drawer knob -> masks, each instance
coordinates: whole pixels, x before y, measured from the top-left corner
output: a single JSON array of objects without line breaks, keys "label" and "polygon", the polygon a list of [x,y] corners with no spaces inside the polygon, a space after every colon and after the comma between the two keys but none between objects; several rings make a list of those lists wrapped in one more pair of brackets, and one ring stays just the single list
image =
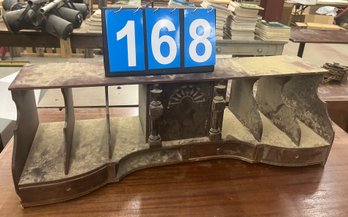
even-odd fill
[{"label": "drawer knob", "polygon": [[259,53],[260,53],[264,50],[262,48],[258,48],[257,51]]}]

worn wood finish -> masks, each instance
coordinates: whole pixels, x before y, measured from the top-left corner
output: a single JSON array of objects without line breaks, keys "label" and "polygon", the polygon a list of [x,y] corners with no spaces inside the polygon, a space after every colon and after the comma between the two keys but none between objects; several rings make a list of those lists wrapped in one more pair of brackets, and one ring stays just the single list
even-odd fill
[{"label": "worn wood finish", "polygon": [[348,101],[348,80],[347,82],[340,84],[328,84],[320,85],[318,91],[318,92],[322,100],[327,101],[333,102],[334,101],[336,102],[343,101],[341,102]]},{"label": "worn wood finish", "polygon": [[[348,183],[348,157],[347,134],[336,126],[335,142],[325,167],[315,166],[304,168],[283,168],[258,164],[254,165],[231,159],[225,159],[169,166],[143,170],[128,176],[121,183],[108,185],[97,191],[73,201],[46,206],[22,209],[14,189],[11,173],[11,160],[12,144],[8,145],[0,156],[0,189],[2,193],[0,197],[0,213],[4,216],[137,216],[267,216],[345,216],[348,211],[347,205]],[[64,120],[64,112],[56,109],[39,109],[40,119],[49,121]],[[75,115],[84,118],[104,117],[105,113],[104,109],[79,109]],[[111,109],[111,113],[119,113],[116,111]]]},{"label": "worn wood finish", "polygon": [[9,88],[10,90],[19,89],[43,89],[69,87],[102,86],[129,84],[189,82],[223,80],[247,77],[259,77],[314,74],[321,74],[328,71],[322,68],[314,66],[307,62],[297,57],[289,56],[272,56],[268,57],[261,57],[239,58],[233,59],[229,58],[223,59],[217,59],[214,72],[206,73],[179,74],[171,75],[143,76],[121,77],[105,77],[104,67],[102,62],[95,62],[89,63],[85,61],[79,62],[53,63],[32,65],[28,65],[22,68],[19,74]]},{"label": "worn wood finish", "polygon": [[283,130],[291,139],[297,146],[300,142],[301,136],[301,130],[296,118],[294,110],[282,100],[283,94],[283,88],[285,84],[290,78],[283,77],[281,78],[261,78],[258,82],[257,88],[256,99],[258,106],[261,112],[267,117],[279,128]]},{"label": "worn wood finish", "polygon": [[32,89],[28,91],[12,91],[12,97],[16,105],[17,111],[17,120],[16,125],[14,131],[15,143],[20,144],[14,148],[13,153],[12,170],[14,185],[18,185],[19,180],[26,162],[27,157],[30,151],[37,129],[39,125],[38,115],[36,107],[34,92]]},{"label": "worn wood finish", "polygon": [[[59,39],[45,32],[30,30],[24,30],[18,33],[13,33],[8,31],[4,23],[0,23],[0,46],[21,47],[54,47],[59,48],[61,44]],[[75,29],[70,38],[71,42],[71,49],[84,48],[102,48],[102,34],[91,33],[87,33],[86,29],[80,28],[82,29]]]},{"label": "worn wood finish", "polygon": [[74,133],[75,121],[74,111],[73,96],[72,89],[70,88],[62,88],[61,90],[63,95],[65,107],[65,125],[63,129],[65,146],[65,150],[64,152],[65,158],[64,162],[65,174],[69,174],[71,155],[71,149],[72,151]]},{"label": "worn wood finish", "polygon": [[348,43],[348,31],[341,30],[337,31],[329,30],[314,30],[301,28],[293,27],[291,29],[291,34],[290,41],[292,41],[296,43]]},{"label": "worn wood finish", "polygon": [[328,112],[331,119],[333,121],[344,130],[348,133],[348,101],[328,101],[327,104]]},{"label": "worn wood finish", "polygon": [[114,142],[113,144],[111,135],[110,120],[110,115],[109,98],[109,88],[107,85],[105,88],[105,111],[106,115],[105,116],[106,120],[107,134],[107,141],[109,149],[109,159],[113,158],[112,157],[112,153],[114,152]]},{"label": "worn wood finish", "polygon": [[[162,86],[152,90],[149,114],[153,118],[149,143],[145,143],[145,136],[138,117],[124,117],[110,120],[110,122],[104,118],[97,120],[77,121],[74,127],[68,126],[65,131],[65,138],[63,132],[64,122],[40,124],[38,128],[28,157],[22,157],[21,162],[26,159],[24,170],[16,164],[16,169],[22,171],[19,181],[15,179],[16,189],[24,207],[53,203],[73,199],[88,193],[108,183],[117,182],[127,175],[141,169],[166,165],[219,158],[230,158],[243,160],[252,163],[263,163],[291,167],[325,164],[333,141],[326,136],[333,136],[333,131],[323,132],[328,121],[325,108],[322,104],[319,110],[311,110],[310,117],[305,116],[303,110],[308,109],[306,103],[301,103],[308,98],[312,104],[317,103],[316,94],[318,79],[325,70],[311,65],[296,57],[276,56],[277,57],[230,59],[218,59],[215,72],[180,75],[148,76],[105,78],[101,62],[89,63],[67,63],[26,66],[19,74],[9,88],[13,93],[20,92],[24,94],[38,88],[63,88],[67,111],[67,120],[69,125],[69,114],[73,114],[70,88],[75,87],[105,86],[123,84],[149,84],[156,83]],[[252,110],[259,115],[258,126],[262,127],[259,136],[252,135],[249,130],[254,123],[246,124],[240,121],[240,118],[227,109],[219,120],[215,116],[215,129],[222,124],[221,140],[209,140],[207,133],[208,128],[200,135],[181,135],[177,137],[168,137],[170,141],[166,141],[165,134],[161,133],[155,121],[174,105],[187,107],[175,111],[171,117],[189,110],[189,115],[201,115],[196,112],[191,112],[186,101],[191,93],[195,102],[204,102],[209,108],[212,104],[212,98],[200,91],[194,91],[193,81],[204,84],[211,81],[233,79],[242,78],[252,81],[244,87],[253,103],[245,104],[241,109]],[[253,82],[262,77],[272,77],[289,77],[290,81],[284,85],[286,100],[294,104],[301,127],[302,140],[296,145],[278,128],[272,122],[259,112],[252,92]],[[189,123],[182,122],[182,126],[189,126],[189,128],[181,127],[184,131],[190,132],[196,125],[190,125],[191,121],[201,126],[209,126],[209,122],[205,118],[203,123],[184,117]],[[170,93],[163,95],[170,102],[162,104],[163,99],[160,99],[161,88],[165,85],[173,85],[173,90],[166,88]],[[15,133],[14,149],[19,149],[25,143],[18,143],[16,139],[27,136]],[[163,137],[163,144],[153,146],[151,138],[159,137]],[[216,104],[218,111],[223,112],[226,103]],[[235,98],[240,98],[240,90],[236,89],[232,93]],[[27,111],[22,107],[17,107],[19,115]],[[14,96],[14,101],[23,101],[20,96]],[[169,133],[176,134],[181,130],[173,129]],[[24,125],[23,120],[19,118],[18,125]],[[204,112],[211,110],[206,108],[198,108]],[[115,147],[112,153],[109,142]],[[32,111],[36,106],[27,105]],[[168,118],[163,118],[163,122],[170,122]],[[25,153],[30,146],[25,144]],[[68,156],[72,148],[71,161]],[[301,99],[297,99],[297,93],[301,95]],[[72,139],[72,130],[74,128],[74,138]],[[39,192],[46,192],[46,194],[36,194]],[[299,83],[306,88],[298,87]],[[209,113],[203,115],[209,118]],[[159,127],[168,130],[168,127]],[[240,82],[246,80],[236,79]],[[321,123],[323,127],[316,126]],[[165,111],[160,111],[158,106]],[[178,100],[181,96],[183,101]],[[65,160],[65,171],[63,166]]]},{"label": "worn wood finish", "polygon": [[[38,111],[40,123],[54,122],[63,121],[65,120],[65,111],[62,110],[58,108],[40,108],[42,109],[38,109]],[[77,120],[85,120],[96,119],[105,118],[106,114],[105,108],[74,108],[75,118]],[[138,108],[136,107],[126,107],[124,108],[110,108],[110,116],[114,117],[131,116],[137,116],[138,114]]]},{"label": "worn wood finish", "polygon": [[[36,32],[26,32],[25,35],[22,33],[11,33],[9,32],[5,29],[1,28],[1,23],[0,26],[0,46],[17,47],[60,47],[59,39],[53,36],[46,33],[43,33],[39,32],[39,34]],[[2,26],[5,28],[7,27]]]},{"label": "worn wood finish", "polygon": [[60,43],[60,51],[61,57],[66,58],[70,58],[72,55],[71,41],[69,37],[68,39],[64,40],[63,39],[59,39]]},{"label": "worn wood finish", "polygon": [[293,109],[298,119],[300,120],[308,126],[315,132],[319,135],[321,135],[324,139],[330,143],[332,143],[334,138],[334,132],[332,126],[331,121],[328,115],[326,104],[321,100],[317,94],[317,92],[319,85],[322,80],[322,75],[311,75],[303,77],[296,76],[292,77],[289,82],[284,85],[283,94],[284,101]]},{"label": "worn wood finish", "polygon": [[231,92],[229,100],[229,108],[234,114],[241,122],[245,126],[248,128],[256,140],[260,141],[262,136],[263,127],[257,104],[253,95],[253,88],[254,84],[258,79],[239,79],[232,81],[232,85]]},{"label": "worn wood finish", "polygon": [[[111,120],[112,130],[112,137],[116,142],[116,149],[110,162],[107,149],[105,119],[98,120],[78,121],[75,125],[78,143],[73,155],[72,166],[69,173],[64,175],[64,155],[62,149],[64,145],[64,135],[60,130],[64,127],[64,122],[41,124],[38,129],[34,141],[18,186],[18,194],[22,200],[23,206],[33,206],[58,202],[76,198],[88,193],[108,183],[119,181],[123,177],[140,169],[165,165],[218,158],[231,158],[243,160],[252,163],[262,163],[285,166],[305,166],[317,164],[324,164],[331,148],[331,144],[326,142],[307,127],[302,128],[303,138],[299,147],[294,144],[278,129],[273,126],[264,116],[261,123],[265,126],[261,141],[251,140],[244,141],[243,137],[252,137],[246,128],[236,129],[242,124],[234,117],[230,111],[226,110],[223,123],[222,134],[222,140],[217,142],[209,141],[207,137],[164,142],[163,147],[149,149],[144,140],[144,135],[137,117],[128,117]],[[14,143],[16,148],[22,144]],[[44,194],[36,194],[39,192],[47,192]],[[21,136],[15,134],[15,139]],[[22,124],[20,119],[18,124]]]}]

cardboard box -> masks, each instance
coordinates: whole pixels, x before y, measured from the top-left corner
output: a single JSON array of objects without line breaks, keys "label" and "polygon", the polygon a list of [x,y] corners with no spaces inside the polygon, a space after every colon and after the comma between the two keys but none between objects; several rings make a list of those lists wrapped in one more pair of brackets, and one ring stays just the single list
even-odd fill
[{"label": "cardboard box", "polygon": [[339,26],[332,24],[327,24],[313,23],[309,23],[311,22],[307,23],[307,29],[322,30],[342,30],[343,28]]},{"label": "cardboard box", "polygon": [[328,24],[333,24],[334,20],[334,17],[330,16],[322,15],[317,15],[307,14],[305,17],[305,18],[304,22],[307,23],[311,23]]},{"label": "cardboard box", "polygon": [[313,23],[309,22],[309,23],[296,22],[296,26],[303,28],[311,29],[316,30],[345,30],[341,27],[333,24],[327,24]]},{"label": "cardboard box", "polygon": [[293,24],[297,22],[304,22],[305,20],[305,15],[298,15],[300,14],[297,15],[293,14],[291,18],[291,23]]},{"label": "cardboard box", "polygon": [[280,23],[290,26],[292,14],[293,6],[293,4],[290,4],[285,2],[284,5],[282,13],[282,17],[281,18]]}]

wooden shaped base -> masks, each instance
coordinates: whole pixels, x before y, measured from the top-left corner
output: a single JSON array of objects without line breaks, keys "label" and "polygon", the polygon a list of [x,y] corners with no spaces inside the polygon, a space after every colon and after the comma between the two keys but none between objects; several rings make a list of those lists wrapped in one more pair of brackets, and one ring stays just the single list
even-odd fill
[{"label": "wooden shaped base", "polygon": [[76,121],[75,126],[73,148],[71,154],[71,163],[69,174],[64,173],[64,137],[62,129],[65,122],[46,123],[40,124],[22,174],[20,178],[18,193],[21,198],[24,207],[54,203],[79,197],[92,191],[108,183],[117,182],[127,175],[140,169],[179,163],[206,160],[216,158],[233,158],[242,160],[252,163],[263,163],[282,166],[304,166],[316,164],[324,164],[330,150],[331,145],[305,125],[301,123],[302,138],[299,147],[294,143],[267,118],[261,115],[264,126],[263,136],[260,142],[255,140],[249,130],[240,123],[233,113],[226,109],[223,124],[222,140],[218,142],[211,142],[208,137],[163,142],[163,146],[158,148],[150,148],[145,142],[140,122],[138,117],[127,117],[111,119],[111,138],[115,147],[111,159],[108,158],[107,130],[106,119],[100,119]]},{"label": "wooden shaped base", "polygon": [[[47,204],[73,199],[97,189],[106,184],[119,181],[127,175],[140,169],[178,163],[206,160],[216,158],[234,158],[253,163],[263,163],[281,166],[305,166],[317,164],[324,165],[329,154],[334,134],[325,104],[318,98],[317,91],[323,70],[311,66],[299,59],[287,57],[249,58],[234,61],[228,59],[220,60],[213,73],[188,75],[112,78],[105,78],[98,70],[99,64],[86,65],[85,70],[73,67],[81,64],[65,64],[57,66],[52,65],[53,71],[44,71],[48,66],[24,67],[10,87],[18,112],[16,128],[14,132],[14,142],[12,172],[15,188],[24,207]],[[85,120],[75,121],[72,87],[87,87],[105,85],[106,109],[106,119]],[[137,83],[146,87],[140,98],[140,117],[126,117],[110,119],[108,85],[131,84]],[[60,88],[64,97],[65,109],[65,122],[39,123],[33,90],[38,88]],[[232,78],[232,86],[228,106],[225,99],[226,91],[226,82]]]}]

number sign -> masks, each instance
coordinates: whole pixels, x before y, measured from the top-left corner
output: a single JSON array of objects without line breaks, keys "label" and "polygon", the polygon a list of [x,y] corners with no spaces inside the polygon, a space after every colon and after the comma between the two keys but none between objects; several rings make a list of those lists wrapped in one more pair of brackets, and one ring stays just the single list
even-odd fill
[{"label": "number sign", "polygon": [[145,11],[146,15],[147,40],[149,69],[174,68],[180,67],[180,29],[179,14],[179,10],[167,9],[148,9]]},{"label": "number sign", "polygon": [[114,28],[108,28],[107,32],[108,44],[107,54],[109,57],[109,64],[110,72],[116,72],[137,71],[141,71],[145,70],[145,62],[144,41],[143,37],[137,37],[137,35],[144,35],[143,20],[143,11],[139,10],[136,14],[133,9],[123,9],[118,12],[116,17],[113,10],[107,10],[105,14],[105,19],[107,23],[112,23]]},{"label": "number sign", "polygon": [[185,67],[201,66],[205,66],[214,65],[216,57],[215,48],[215,13],[210,13],[205,9],[186,9],[184,12],[184,18],[185,22],[184,27],[186,33],[184,37],[185,46],[184,51],[187,55],[187,58],[185,58]]},{"label": "number sign", "polygon": [[199,8],[194,9],[152,8],[143,9],[127,8],[104,8],[102,13],[103,17],[103,31],[104,61],[106,76],[145,75],[176,73],[207,72],[213,71],[216,57],[215,22],[215,10]]}]

